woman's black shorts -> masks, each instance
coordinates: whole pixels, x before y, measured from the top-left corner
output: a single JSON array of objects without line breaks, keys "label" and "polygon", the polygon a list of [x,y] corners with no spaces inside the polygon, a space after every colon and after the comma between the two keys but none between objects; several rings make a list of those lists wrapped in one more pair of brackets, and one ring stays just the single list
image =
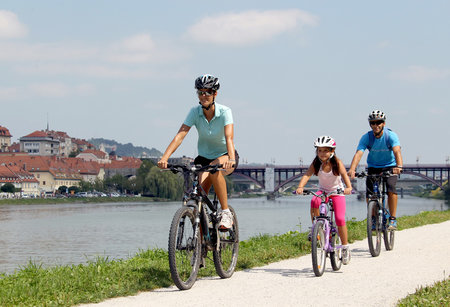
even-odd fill
[{"label": "woman's black shorts", "polygon": [[[217,159],[209,159],[202,156],[197,156],[194,160],[194,165],[199,165],[204,166],[208,165],[212,162]],[[234,166],[233,169],[235,169],[238,167],[239,161],[239,155],[237,151],[235,151],[235,159],[236,161]],[[227,153],[223,154],[225,155],[229,154]]]}]

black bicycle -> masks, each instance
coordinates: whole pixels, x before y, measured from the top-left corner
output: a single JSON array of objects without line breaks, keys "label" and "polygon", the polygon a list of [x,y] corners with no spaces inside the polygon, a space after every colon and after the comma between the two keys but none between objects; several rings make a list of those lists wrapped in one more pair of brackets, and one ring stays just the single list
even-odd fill
[{"label": "black bicycle", "polygon": [[169,261],[171,276],[176,286],[181,290],[191,289],[196,280],[199,268],[207,256],[209,251],[213,251],[213,260],[217,274],[222,278],[230,278],[234,272],[237,262],[239,246],[239,236],[238,223],[234,209],[228,206],[233,216],[233,227],[225,230],[219,229],[219,225],[221,217],[221,210],[215,193],[213,202],[211,201],[199,183],[199,173],[204,172],[214,173],[221,169],[223,165],[191,166],[169,164],[168,169],[175,173],[182,173],[184,178],[184,185],[183,206],[176,211],[171,224],[168,247]]},{"label": "black bicycle", "polygon": [[364,172],[356,174],[357,177],[365,177],[370,178],[374,181],[372,193],[369,196],[367,218],[367,227],[368,243],[370,252],[373,257],[377,257],[380,253],[381,249],[381,237],[383,233],[383,236],[386,250],[388,251],[394,249],[395,229],[389,229],[389,219],[391,215],[386,205],[385,195],[387,194],[386,184],[389,177],[394,175],[390,171],[385,171],[379,174],[369,175]]}]

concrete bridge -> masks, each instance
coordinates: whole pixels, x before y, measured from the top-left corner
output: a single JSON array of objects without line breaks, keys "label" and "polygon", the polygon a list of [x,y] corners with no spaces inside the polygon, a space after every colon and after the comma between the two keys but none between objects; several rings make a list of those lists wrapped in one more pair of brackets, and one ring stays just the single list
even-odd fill
[{"label": "concrete bridge", "polygon": [[[296,165],[286,166],[280,165],[254,166],[240,165],[233,174],[236,179],[240,177],[252,182],[263,189],[268,193],[272,194],[292,185],[292,182],[298,179],[305,174],[309,166],[300,166]],[[445,181],[449,179],[450,175],[450,165],[438,164],[409,165],[407,164],[403,166],[403,175],[409,175],[416,176],[433,184],[442,188]],[[346,166],[348,170],[350,166]],[[362,169],[365,169],[363,165]]]}]

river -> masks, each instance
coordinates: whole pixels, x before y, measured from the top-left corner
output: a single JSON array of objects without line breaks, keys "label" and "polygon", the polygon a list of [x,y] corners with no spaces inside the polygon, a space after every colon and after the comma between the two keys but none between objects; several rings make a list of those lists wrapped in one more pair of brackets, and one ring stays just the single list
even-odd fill
[{"label": "river", "polygon": [[[9,274],[31,261],[48,266],[84,263],[99,256],[113,259],[133,257],[140,249],[157,248],[167,249],[168,232],[172,217],[181,202],[145,202],[133,203],[95,203],[32,205],[0,205],[0,271]],[[310,197],[304,196],[279,197],[274,201],[269,201],[264,198],[242,199],[230,199],[229,203],[235,208],[238,217],[241,241],[259,234],[279,234],[297,230],[304,232],[310,227],[309,206]],[[403,199],[399,199],[398,216],[417,214],[422,211],[445,210],[449,207],[442,201],[405,196]],[[366,202],[358,201],[355,195],[347,196],[347,219],[363,220],[366,216]]]}]

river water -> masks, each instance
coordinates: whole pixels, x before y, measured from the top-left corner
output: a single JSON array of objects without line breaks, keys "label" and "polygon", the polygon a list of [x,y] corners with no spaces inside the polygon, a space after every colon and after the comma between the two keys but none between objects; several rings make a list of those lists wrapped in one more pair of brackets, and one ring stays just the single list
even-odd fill
[{"label": "river water", "polygon": [[[10,273],[31,261],[47,266],[84,263],[99,256],[111,259],[128,258],[133,256],[142,249],[155,248],[167,249],[168,234],[172,216],[181,204],[180,202],[164,202],[158,203],[146,202],[134,203],[103,203],[99,204],[89,203],[49,205],[0,205],[0,272]],[[229,203],[235,208],[238,217],[241,241],[260,234],[281,234],[290,231],[307,231],[310,225],[309,208],[310,197],[304,196],[281,197],[273,201],[269,201],[264,198],[242,199],[230,199]],[[398,216],[416,214],[422,211],[445,210],[449,207],[442,201],[405,196],[403,199],[399,199]],[[366,202],[358,201],[355,195],[347,196],[347,219],[363,220],[366,216]]]}]

